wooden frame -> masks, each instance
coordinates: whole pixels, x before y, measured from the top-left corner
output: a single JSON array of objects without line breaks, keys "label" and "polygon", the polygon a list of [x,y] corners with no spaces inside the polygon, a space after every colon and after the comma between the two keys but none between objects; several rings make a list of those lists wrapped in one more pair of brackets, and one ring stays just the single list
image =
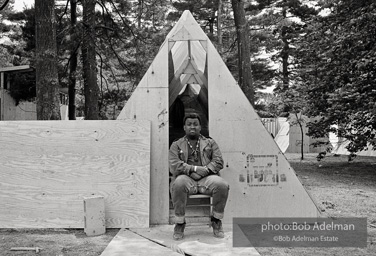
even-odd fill
[{"label": "wooden frame", "polygon": [[[190,11],[185,11],[180,19],[168,35],[153,63],[118,118],[136,118],[146,119],[152,121],[151,178],[151,224],[168,224],[168,135],[168,109],[181,90],[182,86],[191,79],[203,86],[199,96],[209,103],[209,133],[218,143],[225,159],[225,167],[221,174],[230,184],[230,194],[225,214],[225,222],[231,223],[233,217],[315,217],[319,215],[319,211],[307,192],[301,184],[288,162],[262,123],[260,119],[234,79],[211,42],[194,19]],[[246,155],[277,155],[279,172],[284,175],[286,181],[280,182],[278,186],[259,187],[250,187],[238,180],[246,162]],[[174,67],[171,51],[176,45],[188,42],[188,47],[192,41],[198,41],[202,46],[206,55],[203,73],[198,69],[190,59],[179,60],[179,67]],[[182,84],[181,77],[188,66],[187,73],[192,74]],[[196,53],[192,54],[188,50],[187,54],[179,53],[182,58],[191,57]]]}]

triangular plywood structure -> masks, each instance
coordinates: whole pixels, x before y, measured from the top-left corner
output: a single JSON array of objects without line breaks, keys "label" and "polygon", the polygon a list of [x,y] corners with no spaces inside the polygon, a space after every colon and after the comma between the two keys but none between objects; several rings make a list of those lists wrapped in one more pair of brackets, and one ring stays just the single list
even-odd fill
[{"label": "triangular plywood structure", "polygon": [[156,57],[117,119],[132,118],[150,120],[152,124],[151,133],[151,204],[150,215],[152,224],[168,223],[169,193],[168,160],[169,138],[169,108],[190,83],[199,87],[196,98],[204,110],[203,116],[208,118],[210,136],[216,140],[222,151],[226,167],[221,171],[221,175],[230,183],[230,196],[226,207],[225,222],[231,222],[232,217],[317,217],[319,213],[316,206],[298,179],[284,156],[264,126],[253,108],[243,93],[213,45],[197,23],[189,11],[185,11],[175,27],[171,30]]}]

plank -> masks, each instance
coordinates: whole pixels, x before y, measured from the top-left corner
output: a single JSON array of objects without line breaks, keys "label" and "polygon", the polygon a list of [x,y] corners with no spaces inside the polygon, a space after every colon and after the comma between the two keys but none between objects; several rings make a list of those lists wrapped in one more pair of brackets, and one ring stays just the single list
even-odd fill
[{"label": "plank", "polygon": [[171,41],[196,40],[205,40],[208,38],[202,29],[197,29],[197,23],[191,13],[187,10],[183,12],[183,13],[177,24],[174,27],[169,33],[166,37]]},{"label": "plank", "polygon": [[150,255],[159,256],[181,256],[181,254],[175,252],[169,248],[149,240],[133,232],[126,229],[121,229],[118,233],[109,244],[102,253],[101,256],[137,256],[146,256]]},{"label": "plank", "polygon": [[[151,140],[150,195],[150,224],[168,224],[168,217],[169,190],[168,153],[168,87],[149,87],[148,83],[153,84],[155,83],[160,84],[165,83],[168,85],[167,67],[165,71],[159,70],[155,77],[159,78],[158,82],[144,78],[142,80],[121,112],[117,119],[120,120],[129,118],[137,120],[150,120],[151,124]],[[154,61],[159,61],[159,58]]]},{"label": "plank", "polygon": [[254,247],[250,246],[245,248],[232,246],[233,238],[232,225],[223,225],[225,236],[223,239],[218,239],[213,236],[212,228],[204,224],[200,226],[186,226],[184,234],[184,239],[179,241],[174,241],[172,237],[174,226],[172,225],[161,225],[143,229],[135,228],[129,229],[132,231],[153,241],[156,241],[168,247],[178,248],[189,255],[196,255],[215,256],[219,255],[224,256],[261,256]]},{"label": "plank", "polygon": [[112,228],[127,227],[147,227],[149,223],[150,147],[150,122],[144,121],[123,120],[125,121],[6,121],[0,122],[0,203],[0,228],[84,228],[83,207],[83,198],[94,195],[103,196],[105,200],[106,227]]}]

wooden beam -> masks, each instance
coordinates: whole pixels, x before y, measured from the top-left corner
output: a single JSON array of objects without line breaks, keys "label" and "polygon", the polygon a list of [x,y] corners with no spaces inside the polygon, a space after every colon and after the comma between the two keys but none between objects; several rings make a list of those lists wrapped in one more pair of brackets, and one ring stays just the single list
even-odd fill
[{"label": "wooden beam", "polygon": [[185,59],[179,67],[174,74],[176,78],[180,77],[180,76],[184,71],[188,65],[189,65],[190,61],[191,60],[187,59],[186,60]]},{"label": "wooden beam", "polygon": [[208,51],[207,44],[207,40],[201,40],[199,41],[202,46],[206,52]]},{"label": "wooden beam", "polygon": [[169,53],[174,46],[176,42],[174,41],[169,41],[168,44],[168,49]]},{"label": "wooden beam", "polygon": [[175,69],[173,60],[172,53],[173,52],[169,51],[168,56],[168,69],[169,83],[174,77]]},{"label": "wooden beam", "polygon": [[194,67],[192,63],[192,60],[190,60],[184,69],[182,73],[185,74],[197,74],[197,70]]},{"label": "wooden beam", "polygon": [[191,62],[191,63],[193,67],[196,71],[196,75],[197,73],[199,77],[206,86],[207,86],[207,79],[203,72],[201,72],[197,66],[197,65],[193,59]]},{"label": "wooden beam", "polygon": [[0,72],[5,72],[22,71],[28,71],[33,69],[28,65],[22,65],[20,66],[16,66],[8,67],[0,68]]},{"label": "wooden beam", "polygon": [[180,91],[181,91],[184,86],[181,82],[180,80],[180,76],[179,78],[174,77],[174,78],[171,82],[169,86],[169,107],[171,107],[171,106],[175,100],[177,96],[178,96]]},{"label": "wooden beam", "polygon": [[4,87],[4,72],[0,72],[0,89],[3,89]]},{"label": "wooden beam", "polygon": [[183,78],[182,83],[183,84],[199,84],[199,82],[198,82],[193,74],[188,74]]}]

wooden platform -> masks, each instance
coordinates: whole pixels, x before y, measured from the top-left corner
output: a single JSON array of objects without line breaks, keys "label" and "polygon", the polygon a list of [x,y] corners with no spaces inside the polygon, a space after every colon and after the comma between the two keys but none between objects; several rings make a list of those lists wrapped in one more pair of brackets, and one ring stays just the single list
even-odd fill
[{"label": "wooden platform", "polygon": [[150,157],[150,121],[139,121],[125,120],[123,121],[4,121],[0,123],[0,228],[84,228],[84,212],[83,197],[97,195],[104,197],[106,228],[137,227],[149,227]]},{"label": "wooden platform", "polygon": [[[102,256],[138,255],[142,256],[157,255],[181,255],[185,252],[187,255],[224,256],[261,256],[254,247],[236,248],[232,248],[232,225],[224,225],[225,238],[221,239],[213,237],[212,228],[208,226],[194,226],[186,227],[184,240],[178,241],[174,241],[172,237],[174,225],[160,225],[149,228],[137,229],[121,229],[117,235],[110,243],[101,255]],[[176,253],[180,250],[180,254]]]},{"label": "wooden platform", "polygon": [[182,254],[175,252],[171,249],[149,240],[133,232],[126,229],[121,229],[117,235],[113,239],[100,256],[140,256],[144,255],[163,256],[181,256]]}]

